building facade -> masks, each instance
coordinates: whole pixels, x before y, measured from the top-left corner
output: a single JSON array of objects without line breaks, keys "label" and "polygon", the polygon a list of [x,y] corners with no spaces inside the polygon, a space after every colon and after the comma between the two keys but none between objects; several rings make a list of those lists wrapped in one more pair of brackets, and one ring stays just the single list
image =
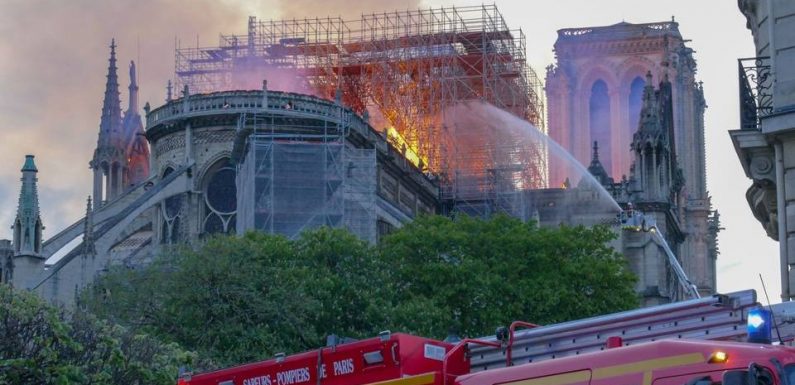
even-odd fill
[{"label": "building facade", "polygon": [[753,35],[756,51],[752,57],[738,59],[740,115],[740,129],[730,131],[733,143],[746,175],[751,181],[746,197],[752,212],[770,238],[778,241],[780,249],[781,297],[783,301],[790,301],[795,293],[795,201],[795,65],[795,9],[795,3],[784,0],[738,0],[739,11],[747,18],[747,26]]},{"label": "building facade", "polygon": [[[593,146],[598,145],[603,175],[599,178],[613,191],[617,200],[625,206],[629,203],[656,217],[689,276],[703,294],[713,293],[715,289],[715,261],[717,253],[714,247],[719,226],[715,226],[706,185],[703,113],[706,106],[701,85],[695,78],[696,62],[679,31],[676,21],[644,24],[632,24],[624,22],[610,26],[577,28],[560,30],[555,44],[556,64],[547,68],[548,134],[583,164],[588,164]],[[658,278],[646,280],[642,274],[639,290],[653,296],[654,287],[662,287],[663,274],[652,268],[642,270]],[[568,177],[566,167],[550,159],[550,186],[562,185]],[[632,260],[662,258],[656,251],[657,257],[627,256]],[[659,90],[655,92],[651,85],[659,85]]]}]

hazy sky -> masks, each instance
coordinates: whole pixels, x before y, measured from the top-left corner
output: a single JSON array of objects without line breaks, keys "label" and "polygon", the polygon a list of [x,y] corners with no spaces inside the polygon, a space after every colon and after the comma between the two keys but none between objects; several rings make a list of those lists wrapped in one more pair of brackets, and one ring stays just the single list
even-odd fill
[{"label": "hazy sky", "polygon": [[[479,1],[407,1],[215,0],[46,1],[42,0],[0,0],[0,157],[0,238],[8,238],[18,196],[20,171],[26,153],[35,154],[39,172],[39,190],[46,238],[81,217],[92,186],[88,166],[96,142],[107,64],[109,39],[116,38],[122,104],[126,107],[129,60],[138,61],[141,106],[148,100],[153,107],[160,105],[165,97],[165,82],[173,76],[175,38],[183,45],[216,45],[218,33],[245,33],[248,14],[263,18],[338,16],[351,20],[366,12],[436,6],[479,5]],[[767,238],[748,208],[744,195],[750,183],[743,173],[726,130],[738,128],[737,58],[755,56],[751,36],[734,0],[674,0],[658,1],[636,0],[517,0],[495,2],[511,28],[522,28],[527,36],[527,55],[532,67],[543,77],[544,68],[554,60],[552,49],[558,28],[609,25],[624,21],[632,23],[667,21],[674,15],[684,38],[691,39],[698,65],[698,78],[704,82],[707,103],[706,128],[708,186],[725,229],[719,236],[718,289],[723,292],[760,287],[758,273],[763,274],[773,301],[779,302],[778,244]]]}]

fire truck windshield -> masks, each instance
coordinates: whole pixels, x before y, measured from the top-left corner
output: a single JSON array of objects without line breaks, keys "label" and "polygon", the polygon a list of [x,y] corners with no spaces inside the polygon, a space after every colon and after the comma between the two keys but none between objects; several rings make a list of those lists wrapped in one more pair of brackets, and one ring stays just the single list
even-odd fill
[{"label": "fire truck windshield", "polygon": [[724,373],[722,377],[722,385],[775,385],[774,377],[772,371],[765,367],[755,363],[749,365],[748,370],[731,370]]}]

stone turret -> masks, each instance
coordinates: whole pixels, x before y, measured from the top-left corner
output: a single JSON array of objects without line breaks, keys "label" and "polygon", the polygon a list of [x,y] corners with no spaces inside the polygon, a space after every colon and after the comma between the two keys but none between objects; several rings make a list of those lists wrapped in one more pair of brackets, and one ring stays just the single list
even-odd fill
[{"label": "stone turret", "polygon": [[92,200],[90,196],[87,199],[86,215],[84,221],[83,250],[82,254],[84,258],[89,257],[94,257],[96,253],[95,243],[95,239],[93,233],[94,226],[93,219]]},{"label": "stone turret", "polygon": [[14,286],[26,288],[31,278],[37,275],[43,266],[45,258],[41,254],[43,225],[40,216],[37,187],[37,170],[33,155],[27,155],[22,170],[21,187],[16,217],[13,226],[13,262],[11,268],[11,281]]},{"label": "stone turret", "polygon": [[643,92],[643,101],[639,126],[633,137],[632,147],[635,157],[635,175],[637,186],[640,191],[636,199],[640,201],[668,203],[673,185],[672,176],[676,166],[671,149],[673,141],[670,137],[673,131],[666,127],[666,121],[661,114],[661,105],[666,105],[658,98],[658,94],[654,89],[651,82],[651,76],[649,72],[646,77],[646,85]]}]

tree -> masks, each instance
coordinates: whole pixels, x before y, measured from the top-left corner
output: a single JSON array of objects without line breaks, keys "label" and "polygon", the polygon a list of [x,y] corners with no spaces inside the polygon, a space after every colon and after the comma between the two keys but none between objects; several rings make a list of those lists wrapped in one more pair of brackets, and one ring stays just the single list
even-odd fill
[{"label": "tree", "polygon": [[187,247],[171,250],[150,266],[139,270],[113,269],[82,296],[89,307],[96,313],[196,351],[203,357],[213,359],[215,365],[224,366],[272,357],[276,352],[293,352],[315,348],[320,345],[327,334],[334,333],[354,337],[373,335],[383,325],[377,293],[380,289],[371,287],[370,278],[379,273],[370,246],[344,230],[324,228],[303,233],[295,242],[282,237],[251,232],[241,237],[220,236],[209,239],[196,250]]},{"label": "tree", "polygon": [[296,240],[253,232],[240,237],[221,236],[210,238],[199,247],[168,250],[151,266],[136,270],[114,269],[83,294],[83,302],[98,315],[197,352],[200,357],[212,360],[204,369],[217,365],[222,367],[271,357],[278,352],[292,353],[321,347],[327,334],[358,338],[375,336],[381,330],[403,331],[443,339],[451,326],[467,336],[483,336],[515,319],[549,323],[631,308],[636,305],[632,277],[622,257],[606,245],[613,235],[607,228],[562,227],[542,228],[501,215],[489,220],[425,216],[389,235],[379,246],[371,246],[345,230],[325,228],[306,231]]},{"label": "tree", "polygon": [[191,362],[194,357],[173,344],[165,344],[145,335],[133,333],[127,329],[98,319],[94,316],[81,312],[71,314],[46,304],[34,294],[23,291],[17,291],[5,284],[0,284],[0,384],[173,384],[179,365]]},{"label": "tree", "polygon": [[487,221],[464,216],[454,219],[437,216],[426,216],[418,219],[387,237],[382,243],[380,253],[382,259],[387,263],[394,295],[392,317],[395,328],[429,336],[443,337],[451,327],[463,335],[478,336],[492,333],[496,327],[518,319],[544,324],[553,323],[634,308],[638,303],[633,287],[635,279],[626,264],[626,260],[606,244],[615,236],[607,227],[562,226],[557,228],[539,227],[532,222],[525,223],[506,216],[497,216]]}]

